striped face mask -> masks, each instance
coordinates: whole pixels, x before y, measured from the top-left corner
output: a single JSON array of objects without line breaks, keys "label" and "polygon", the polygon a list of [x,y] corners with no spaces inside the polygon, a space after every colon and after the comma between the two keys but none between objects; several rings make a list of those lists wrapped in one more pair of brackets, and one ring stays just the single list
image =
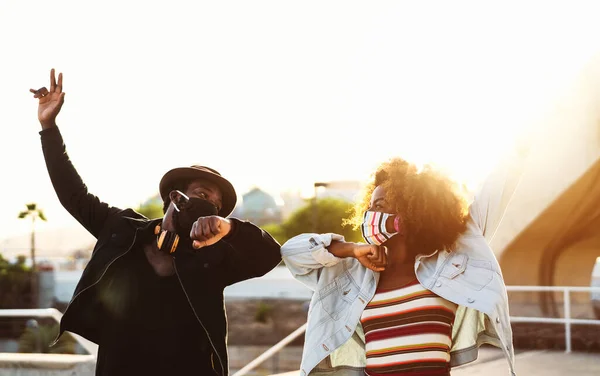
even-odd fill
[{"label": "striped face mask", "polygon": [[392,233],[386,231],[385,224],[388,218],[396,216],[393,214],[371,211],[366,211],[364,215],[364,219],[361,227],[363,239],[369,244],[380,245],[387,240],[398,233],[398,230]]}]

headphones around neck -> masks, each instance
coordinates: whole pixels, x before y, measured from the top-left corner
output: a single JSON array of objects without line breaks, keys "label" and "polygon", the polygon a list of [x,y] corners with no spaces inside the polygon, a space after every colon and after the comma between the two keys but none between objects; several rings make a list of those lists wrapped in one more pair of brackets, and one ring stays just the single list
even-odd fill
[{"label": "headphones around neck", "polygon": [[154,231],[154,234],[157,235],[157,244],[159,251],[165,252],[171,254],[175,252],[179,243],[179,237],[176,233],[166,230],[162,230],[160,224],[157,224]]}]

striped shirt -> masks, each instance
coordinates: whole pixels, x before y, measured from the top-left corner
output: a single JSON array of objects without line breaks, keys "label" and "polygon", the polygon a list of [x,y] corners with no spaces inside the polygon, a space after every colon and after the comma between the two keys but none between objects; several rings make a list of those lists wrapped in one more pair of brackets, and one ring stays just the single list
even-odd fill
[{"label": "striped shirt", "polygon": [[449,375],[450,350],[452,342],[452,328],[457,306],[422,287],[416,279],[414,281],[398,289],[388,290],[377,289],[376,293],[363,312],[361,320],[365,334],[367,363],[365,372],[371,376],[383,375],[388,376],[404,375],[419,376],[436,376]]}]

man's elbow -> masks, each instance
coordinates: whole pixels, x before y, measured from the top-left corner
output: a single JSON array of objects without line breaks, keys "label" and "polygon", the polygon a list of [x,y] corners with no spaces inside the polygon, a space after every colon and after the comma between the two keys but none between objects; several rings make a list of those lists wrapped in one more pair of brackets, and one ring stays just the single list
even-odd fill
[{"label": "man's elbow", "polygon": [[281,263],[282,259],[281,254],[281,249],[280,245],[276,243],[276,245],[269,247],[268,256],[267,254],[268,263],[270,267],[269,271]]}]

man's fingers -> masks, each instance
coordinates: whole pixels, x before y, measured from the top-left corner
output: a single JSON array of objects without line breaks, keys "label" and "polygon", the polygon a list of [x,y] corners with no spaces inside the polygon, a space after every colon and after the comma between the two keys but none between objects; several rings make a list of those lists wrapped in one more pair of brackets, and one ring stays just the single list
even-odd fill
[{"label": "man's fingers", "polygon": [[202,223],[199,220],[195,222],[194,223],[190,232],[190,238],[196,240],[204,241],[206,238],[203,233]]},{"label": "man's fingers", "polygon": [[62,93],[62,73],[59,73],[58,78],[58,83],[55,91],[59,93]]},{"label": "man's fingers", "polygon": [[190,238],[194,240],[198,240],[203,241],[207,239],[209,237],[205,236],[205,231],[203,221],[199,219],[192,225],[192,229],[190,232]]},{"label": "man's fingers", "polygon": [[209,221],[208,221],[210,225],[211,234],[216,235],[218,235],[220,232],[220,222],[217,218],[213,218]]},{"label": "man's fingers", "polygon": [[192,239],[196,239],[198,237],[197,233],[198,221],[197,221],[193,223],[192,228],[190,231],[190,238]]},{"label": "man's fingers", "polygon": [[42,88],[36,90],[34,89],[30,89],[30,92],[34,94],[34,98],[40,98],[48,94],[48,91],[46,87],[42,87]]},{"label": "man's fingers", "polygon": [[199,249],[207,245],[207,242],[205,241],[194,240],[192,244],[195,249]]},{"label": "man's fingers", "polygon": [[193,248],[196,249],[202,248],[211,245],[215,243],[220,239],[218,236],[221,230],[219,221],[217,218],[207,217],[202,217],[197,220],[192,226],[192,228],[190,232],[190,236],[193,241],[192,244]]},{"label": "man's fingers", "polygon": [[209,220],[203,218],[201,222],[202,230],[202,235],[206,237],[207,238],[209,238],[213,236],[211,229],[210,222]]},{"label": "man's fingers", "polygon": [[56,83],[55,72],[54,68],[52,68],[50,74],[50,91],[53,92],[55,91],[56,87]]}]

